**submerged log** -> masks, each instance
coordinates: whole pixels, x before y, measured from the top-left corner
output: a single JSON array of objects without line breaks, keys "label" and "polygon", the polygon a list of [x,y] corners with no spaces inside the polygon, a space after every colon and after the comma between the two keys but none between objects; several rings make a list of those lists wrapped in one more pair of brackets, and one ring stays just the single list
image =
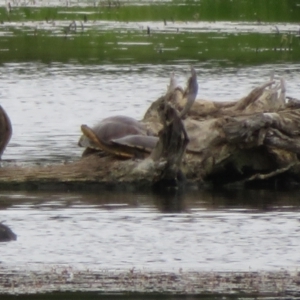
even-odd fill
[{"label": "submerged log", "polygon": [[285,96],[285,85],[283,79],[276,87],[273,79],[254,89],[246,96],[237,101],[227,102],[222,102],[203,100],[196,101],[186,115],[185,107],[191,106],[187,96],[188,88],[184,90],[176,85],[173,78],[168,91],[150,106],[141,122],[152,132],[160,138],[156,147],[148,157],[141,159],[135,157],[128,159],[121,159],[112,155],[94,154],[63,165],[22,167],[8,166],[0,168],[0,186],[8,188],[50,188],[61,187],[67,189],[81,189],[88,185],[97,188],[105,186],[116,187],[124,186],[139,187],[150,187],[158,182],[179,184],[181,178],[186,178],[188,183],[201,184],[205,183],[224,184],[258,182],[271,182],[278,185],[278,181],[300,183],[300,101]]}]

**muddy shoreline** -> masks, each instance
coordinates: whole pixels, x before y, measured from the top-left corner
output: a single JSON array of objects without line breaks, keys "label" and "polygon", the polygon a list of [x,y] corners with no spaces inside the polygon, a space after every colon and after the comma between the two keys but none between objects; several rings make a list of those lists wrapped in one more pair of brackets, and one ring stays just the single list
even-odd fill
[{"label": "muddy shoreline", "polygon": [[260,297],[282,297],[299,295],[300,291],[300,272],[296,271],[290,272],[286,270],[274,271],[265,271],[257,272],[253,271],[243,272],[203,272],[195,271],[161,272],[132,269],[127,271],[113,270],[102,270],[96,271],[75,269],[70,266],[58,266],[46,267],[42,270],[30,270],[14,268],[15,269],[0,266],[0,295],[10,295],[43,294],[57,292],[61,293],[66,292],[96,292],[102,294],[126,293],[135,294],[144,294],[149,295],[154,294],[189,295],[238,295]]}]

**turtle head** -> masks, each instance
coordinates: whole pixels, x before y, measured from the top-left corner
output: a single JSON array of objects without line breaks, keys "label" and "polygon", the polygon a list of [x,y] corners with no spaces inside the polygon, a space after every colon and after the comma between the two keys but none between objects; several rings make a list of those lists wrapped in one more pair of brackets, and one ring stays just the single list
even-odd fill
[{"label": "turtle head", "polygon": [[182,111],[180,115],[182,119],[187,113],[188,113],[194,102],[197,96],[198,90],[197,75],[195,70],[192,66],[191,68],[191,77],[188,79],[187,86],[185,93],[184,93],[186,98],[187,98],[186,104]]}]

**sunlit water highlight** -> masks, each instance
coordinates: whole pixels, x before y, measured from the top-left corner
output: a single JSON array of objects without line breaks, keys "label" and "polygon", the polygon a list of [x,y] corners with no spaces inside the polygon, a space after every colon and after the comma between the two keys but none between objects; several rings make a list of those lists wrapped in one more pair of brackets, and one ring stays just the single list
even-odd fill
[{"label": "sunlit water highlight", "polygon": [[[71,31],[70,34],[75,33],[75,25],[76,27],[76,31],[83,32],[90,30],[97,31],[99,35],[104,31],[109,31],[114,30],[120,33],[125,32],[129,30],[141,32],[149,27],[150,27],[152,33],[160,34],[173,33],[218,33],[226,34],[231,33],[239,34],[248,33],[273,34],[287,34],[292,33],[297,37],[299,34],[299,25],[291,23],[274,23],[242,22],[244,21],[230,22],[223,21],[213,22],[204,21],[198,22],[197,21],[181,22],[177,21],[165,23],[161,21],[129,22],[120,22],[105,20],[101,20],[84,23],[80,18],[71,23],[69,20],[41,21],[31,21],[17,22],[11,21],[4,24],[0,25],[0,29],[3,35],[13,35],[16,29],[21,30],[24,32],[30,32],[30,30],[43,30],[47,32],[52,32],[54,36],[58,36],[57,34],[62,33],[62,30],[68,27],[73,23],[72,27],[74,31]],[[83,10],[82,14],[89,15],[89,12],[84,12]],[[68,14],[68,12],[59,12],[62,14]]]}]

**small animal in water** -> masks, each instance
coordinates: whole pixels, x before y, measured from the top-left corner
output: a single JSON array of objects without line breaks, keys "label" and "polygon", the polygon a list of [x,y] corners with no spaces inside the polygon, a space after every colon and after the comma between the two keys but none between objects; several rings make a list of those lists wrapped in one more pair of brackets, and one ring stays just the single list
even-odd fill
[{"label": "small animal in water", "polygon": [[6,242],[10,241],[15,240],[17,239],[17,235],[7,226],[0,222],[0,242]]}]

